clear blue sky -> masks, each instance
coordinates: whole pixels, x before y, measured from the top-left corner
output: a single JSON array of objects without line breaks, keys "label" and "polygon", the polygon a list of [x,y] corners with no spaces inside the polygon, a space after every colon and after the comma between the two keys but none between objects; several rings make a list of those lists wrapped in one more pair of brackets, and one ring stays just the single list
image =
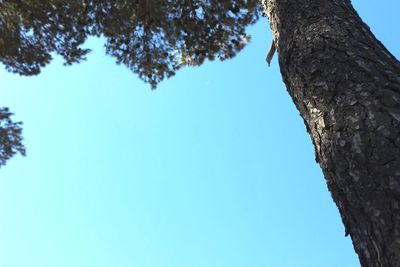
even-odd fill
[{"label": "clear blue sky", "polygon": [[[339,214],[331,198],[319,167],[314,160],[314,151],[302,121],[283,85],[276,60],[269,69],[264,61],[271,38],[267,22],[263,20],[250,29],[253,39],[249,46],[232,61],[207,63],[201,67],[185,69],[153,91],[125,68],[114,64],[114,60],[106,56],[99,40],[90,40],[89,45],[95,48],[87,62],[65,68],[58,59],[47,67],[40,76],[26,78],[1,71],[1,105],[10,107],[16,114],[15,119],[24,121],[24,133],[28,157],[16,157],[0,170],[0,267],[322,267],[359,267],[349,236],[345,237]],[[354,0],[356,8],[378,37],[396,56],[400,58],[400,35],[398,31],[400,2],[395,0],[370,1]]]}]

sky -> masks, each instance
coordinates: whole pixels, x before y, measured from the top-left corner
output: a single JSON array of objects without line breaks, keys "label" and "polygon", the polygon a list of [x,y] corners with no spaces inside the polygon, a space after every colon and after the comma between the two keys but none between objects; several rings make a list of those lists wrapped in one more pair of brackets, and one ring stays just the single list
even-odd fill
[{"label": "sky", "polygon": [[[86,62],[64,68],[59,58],[34,77],[22,77],[0,70],[1,105],[9,107],[15,114],[14,119],[23,121],[27,157],[16,156],[0,169],[0,267],[288,267],[359,267],[350,238],[345,236],[339,213],[328,191],[321,171],[314,158],[314,150],[304,125],[282,82],[276,57],[268,69],[265,58],[272,39],[267,20],[263,19],[248,29],[253,38],[250,44],[234,59],[222,62],[207,62],[201,67],[181,69],[174,78],[162,82],[154,92],[126,68],[115,64],[113,59],[105,55],[101,40],[91,38],[86,45],[94,49]],[[395,0],[368,1],[354,0],[354,6],[376,35],[396,57],[400,58],[400,37],[398,33],[400,2]]]}]

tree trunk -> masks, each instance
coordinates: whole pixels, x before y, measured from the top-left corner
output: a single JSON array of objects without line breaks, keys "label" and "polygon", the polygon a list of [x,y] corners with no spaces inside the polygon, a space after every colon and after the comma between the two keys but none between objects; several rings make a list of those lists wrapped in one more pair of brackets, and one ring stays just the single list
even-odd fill
[{"label": "tree trunk", "polygon": [[332,196],[339,209],[347,233],[351,236],[355,250],[363,267],[400,267],[400,64],[374,36],[352,7],[350,0],[262,0],[264,10],[269,19],[278,54],[280,69],[289,93],[304,120],[315,147],[317,161],[322,169]]}]

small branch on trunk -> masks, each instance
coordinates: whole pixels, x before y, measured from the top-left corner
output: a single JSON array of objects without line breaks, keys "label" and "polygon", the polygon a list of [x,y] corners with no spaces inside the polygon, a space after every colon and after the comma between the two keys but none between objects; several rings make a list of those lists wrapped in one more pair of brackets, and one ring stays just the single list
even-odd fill
[{"label": "small branch on trunk", "polygon": [[274,40],[273,40],[269,51],[266,58],[266,61],[268,65],[269,67],[272,60],[276,50],[276,45]]}]

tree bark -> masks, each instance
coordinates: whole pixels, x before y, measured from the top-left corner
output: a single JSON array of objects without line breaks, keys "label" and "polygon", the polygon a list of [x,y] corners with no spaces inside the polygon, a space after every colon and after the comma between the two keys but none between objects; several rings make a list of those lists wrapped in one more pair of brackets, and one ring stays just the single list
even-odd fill
[{"label": "tree bark", "polygon": [[332,196],[339,209],[347,233],[351,236],[355,250],[363,267],[400,267],[400,64],[392,54],[377,40],[353,8],[350,0],[262,0],[264,11],[269,19],[278,54],[279,63],[284,82],[290,95],[304,120],[315,147],[316,159],[322,169]]}]

